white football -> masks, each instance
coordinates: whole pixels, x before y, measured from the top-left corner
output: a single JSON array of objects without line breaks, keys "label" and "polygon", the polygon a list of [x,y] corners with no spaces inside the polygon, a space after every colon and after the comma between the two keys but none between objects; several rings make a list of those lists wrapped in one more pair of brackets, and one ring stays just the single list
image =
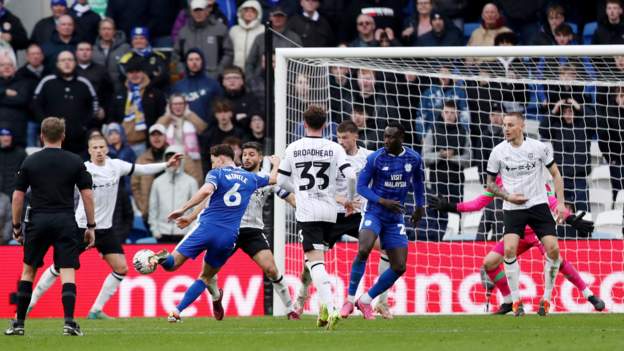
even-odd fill
[{"label": "white football", "polygon": [[154,252],[148,249],[141,249],[134,254],[133,261],[133,265],[136,271],[142,274],[149,274],[155,271],[157,264],[149,264],[149,258],[153,256]]}]

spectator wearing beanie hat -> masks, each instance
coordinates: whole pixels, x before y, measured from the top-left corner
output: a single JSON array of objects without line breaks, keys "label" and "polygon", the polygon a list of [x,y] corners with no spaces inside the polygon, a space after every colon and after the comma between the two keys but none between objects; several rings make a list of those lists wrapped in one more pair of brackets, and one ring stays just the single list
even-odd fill
[{"label": "spectator wearing beanie hat", "polygon": [[98,29],[101,18],[98,14],[91,9],[88,0],[76,0],[68,13],[74,18],[77,33],[80,33],[81,39],[93,44],[98,34]]},{"label": "spectator wearing beanie hat", "polygon": [[43,18],[36,23],[34,28],[31,34],[30,41],[35,43],[41,46],[42,45],[47,42],[51,39],[52,35],[56,28],[56,21],[63,15],[68,14],[68,9],[66,0],[51,0],[50,3],[52,14],[52,16]]},{"label": "spectator wearing beanie hat", "polygon": [[416,37],[416,46],[463,46],[464,44],[463,33],[454,25],[452,21],[447,18],[440,12],[433,10],[430,15],[430,19],[432,30],[429,32],[419,37]]},{"label": "spectator wearing beanie hat", "polygon": [[131,32],[131,44],[132,50],[121,57],[119,63],[122,74],[127,73],[126,65],[129,60],[134,57],[139,57],[143,58],[144,69],[151,81],[151,83],[162,91],[166,91],[169,86],[170,75],[166,56],[159,51],[153,49],[149,42],[150,38],[150,33],[147,27],[134,27]]}]

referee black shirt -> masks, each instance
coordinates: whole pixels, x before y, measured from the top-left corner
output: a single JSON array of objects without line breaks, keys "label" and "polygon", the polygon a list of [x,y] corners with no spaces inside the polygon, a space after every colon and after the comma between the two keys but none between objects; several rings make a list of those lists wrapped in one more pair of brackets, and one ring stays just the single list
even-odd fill
[{"label": "referee black shirt", "polygon": [[32,191],[30,205],[31,209],[36,212],[74,211],[74,185],[80,190],[92,188],[92,177],[87,171],[82,159],[76,154],[57,148],[45,148],[29,156],[24,161],[17,174],[16,189],[25,193],[30,186]]}]

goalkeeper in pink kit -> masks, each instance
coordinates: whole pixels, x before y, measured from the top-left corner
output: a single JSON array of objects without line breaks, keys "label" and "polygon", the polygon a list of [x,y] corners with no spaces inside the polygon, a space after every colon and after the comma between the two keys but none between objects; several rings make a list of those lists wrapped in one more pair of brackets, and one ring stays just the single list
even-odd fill
[{"label": "goalkeeper in pink kit", "polygon": [[[495,314],[506,314],[512,311],[512,302],[509,288],[506,277],[502,268],[504,253],[504,244],[501,239],[485,257],[482,269],[482,278],[489,294],[494,285],[498,288],[503,296],[503,302]],[[439,211],[460,213],[467,212],[476,212],[487,206],[494,198],[494,194],[484,190],[484,193],[472,200],[459,203],[451,203],[439,198],[433,198],[429,206]],[[584,296],[594,307],[598,311],[602,311],[605,307],[604,302],[590,290],[570,261],[562,260],[559,270],[564,276],[582,292]],[[574,215],[567,210],[565,211],[566,223],[576,229],[580,236],[588,236],[593,230],[593,222],[581,219],[585,213]],[[544,256],[545,249],[533,230],[527,224],[524,238],[520,240],[517,251],[518,256],[536,246]],[[554,210],[557,206],[557,199],[546,184],[550,209]],[[545,288],[543,300],[549,301],[552,291]],[[501,177],[499,175],[496,180],[497,184],[502,187]],[[542,313],[548,313],[547,307]]]}]

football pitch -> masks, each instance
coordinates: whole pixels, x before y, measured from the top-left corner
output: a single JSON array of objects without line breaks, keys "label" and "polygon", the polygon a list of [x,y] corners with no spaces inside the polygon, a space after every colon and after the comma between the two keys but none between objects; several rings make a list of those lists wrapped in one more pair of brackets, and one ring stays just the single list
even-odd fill
[{"label": "football pitch", "polygon": [[102,321],[79,320],[85,337],[61,337],[62,321],[57,319],[28,320],[25,337],[10,337],[0,336],[0,350],[91,350],[117,351],[122,350],[165,350],[172,351],[195,350],[369,350],[524,350],[624,350],[624,314],[569,314],[564,315],[551,315],[545,318],[531,315],[522,318],[491,316],[450,316],[398,317],[393,320],[364,321],[359,315],[340,322],[337,329],[332,332],[316,328],[314,318],[306,317],[300,321],[289,321],[284,318],[227,318],[220,322],[205,318],[186,318],[183,323],[169,324],[164,318],[152,319],[122,319]]}]

